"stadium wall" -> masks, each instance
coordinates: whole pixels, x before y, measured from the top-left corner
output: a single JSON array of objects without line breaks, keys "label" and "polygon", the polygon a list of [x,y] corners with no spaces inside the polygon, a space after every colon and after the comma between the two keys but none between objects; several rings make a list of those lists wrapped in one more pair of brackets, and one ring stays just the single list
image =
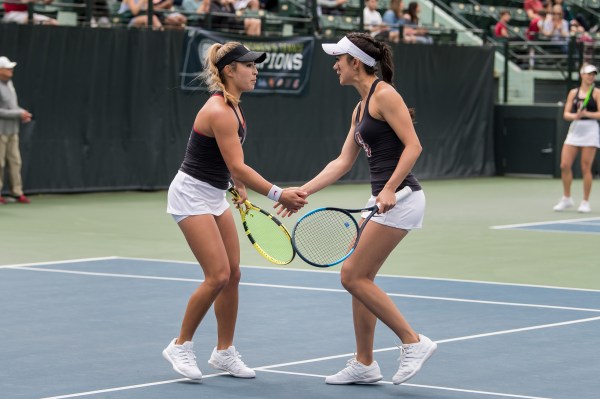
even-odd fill
[{"label": "stadium wall", "polygon": [[[196,112],[207,98],[207,93],[184,93],[179,87],[185,32],[31,26],[0,24],[0,53],[18,62],[14,78],[21,106],[34,113],[34,123],[23,128],[21,135],[24,183],[27,192],[77,192],[139,189],[150,190],[166,188],[180,165]],[[394,50],[396,68],[395,83],[408,106],[416,108],[417,118],[416,128],[425,150],[413,171],[420,179],[486,176],[495,174],[493,139],[494,106],[493,49],[484,47],[397,45]],[[309,83],[301,95],[266,94],[243,95],[242,102],[249,126],[249,136],[244,148],[247,162],[272,181],[283,183],[301,182],[310,178],[338,154],[349,128],[351,114],[360,98],[352,87],[339,87],[337,76],[332,70],[333,58],[320,51],[320,41],[316,40]],[[361,156],[353,169],[344,181],[368,181],[369,173],[365,157]]]}]

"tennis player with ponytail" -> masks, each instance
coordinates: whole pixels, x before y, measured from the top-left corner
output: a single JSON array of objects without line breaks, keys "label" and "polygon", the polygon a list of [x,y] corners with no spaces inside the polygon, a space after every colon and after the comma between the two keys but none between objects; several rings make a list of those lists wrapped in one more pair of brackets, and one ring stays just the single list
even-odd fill
[{"label": "tennis player with ponytail", "polygon": [[167,210],[178,224],[204,273],[204,280],[193,293],[188,302],[179,334],[163,352],[163,357],[170,362],[175,371],[191,379],[200,380],[203,376],[196,363],[192,339],[197,328],[213,303],[217,322],[217,343],[208,362],[215,368],[226,371],[235,377],[254,378],[256,372],[245,365],[233,344],[238,307],[238,287],[240,279],[240,246],[233,217],[225,196],[231,177],[240,196],[238,204],[247,199],[246,186],[251,189],[285,205],[287,209],[296,211],[306,203],[306,193],[298,189],[282,189],[269,182],[244,162],[242,145],[246,137],[246,121],[239,104],[242,93],[254,89],[257,76],[256,64],[264,61],[266,54],[251,51],[236,41],[223,44],[214,44],[208,49],[204,65],[205,69],[201,76],[213,94],[199,111],[194,122],[183,162],[169,189]]},{"label": "tennis player with ponytail", "polygon": [[[371,174],[371,196],[365,207],[379,204],[379,211],[366,226],[355,250],[344,262],[341,271],[341,282],[351,295],[356,346],[356,356],[348,361],[347,366],[335,375],[328,376],[325,381],[330,384],[374,383],[382,379],[380,369],[373,357],[373,346],[375,326],[378,319],[388,326],[401,340],[399,367],[392,379],[394,384],[401,384],[415,375],[436,349],[436,344],[413,329],[390,298],[374,282],[375,276],[390,253],[411,230],[421,227],[425,208],[425,196],[418,181],[411,171],[420,154],[422,149],[413,125],[411,114],[402,98],[393,86],[393,66],[391,49],[387,44],[373,39],[370,35],[362,33],[349,33],[336,44],[323,44],[324,52],[337,57],[333,69],[338,74],[340,85],[351,85],[357,90],[361,100],[354,110],[348,134],[338,157],[332,161],[315,177],[300,188],[310,194],[314,193],[335,182],[350,170],[360,152],[364,152],[367,157]],[[395,193],[408,186],[413,193],[396,203]],[[379,79],[376,74],[378,68],[383,79]]]},{"label": "tennis player with ponytail", "polygon": [[564,110],[564,119],[571,122],[561,153],[561,160],[560,165],[563,188],[563,196],[554,207],[554,211],[563,211],[574,206],[571,196],[571,185],[573,180],[572,167],[578,152],[581,151],[581,168],[583,179],[583,197],[577,212],[584,213],[592,212],[589,200],[593,179],[592,166],[597,150],[600,146],[600,128],[598,124],[600,113],[598,106],[600,102],[600,89],[596,88],[594,84],[598,70],[594,65],[584,64],[580,70],[581,82],[580,87],[571,90],[567,97]]}]

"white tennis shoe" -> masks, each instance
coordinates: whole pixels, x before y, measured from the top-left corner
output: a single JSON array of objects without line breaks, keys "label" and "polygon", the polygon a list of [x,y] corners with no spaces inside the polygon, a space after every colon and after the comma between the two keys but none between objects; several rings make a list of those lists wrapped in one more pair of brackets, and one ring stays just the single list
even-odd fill
[{"label": "white tennis shoe", "polygon": [[574,206],[574,202],[573,202],[572,198],[563,196],[559,202],[553,208],[554,211],[561,211],[565,210]]},{"label": "white tennis shoe", "polygon": [[171,341],[171,343],[163,350],[162,354],[165,359],[170,362],[174,370],[178,373],[188,378],[195,380],[202,380],[202,374],[197,365],[195,355],[193,351],[193,341],[187,341],[180,345],[176,345],[177,337]]},{"label": "white tennis shoe", "polygon": [[577,211],[580,213],[589,213],[591,212],[591,208],[589,202],[584,200],[582,200],[579,207]]},{"label": "white tennis shoe", "polygon": [[226,371],[235,377],[242,378],[253,378],[256,376],[255,371],[247,366],[241,359],[241,355],[236,350],[234,346],[230,346],[227,350],[219,350],[215,347],[208,362],[212,366],[217,369]]},{"label": "white tennis shoe", "polygon": [[437,348],[437,344],[425,336],[420,334],[419,333],[420,342],[413,344],[404,344],[400,347],[399,368],[392,380],[393,384],[397,385],[406,381],[419,372],[423,365],[433,354]]},{"label": "white tennis shoe", "polygon": [[371,365],[367,366],[357,361],[355,357],[347,361],[347,367],[343,369],[334,375],[328,376],[326,377],[325,382],[328,384],[340,385],[345,384],[365,384],[374,383],[381,380],[383,378],[381,374],[377,361],[373,361]]}]

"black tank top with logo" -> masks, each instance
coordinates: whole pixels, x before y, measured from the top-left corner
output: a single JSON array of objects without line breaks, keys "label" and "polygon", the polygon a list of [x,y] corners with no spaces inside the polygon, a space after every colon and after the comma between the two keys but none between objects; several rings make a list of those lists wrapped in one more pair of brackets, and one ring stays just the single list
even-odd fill
[{"label": "black tank top with logo", "polygon": [[[373,84],[366,100],[364,116],[360,121],[361,107],[359,103],[356,115],[355,123],[354,138],[357,144],[363,148],[368,160],[371,178],[371,191],[373,196],[377,196],[391,177],[398,164],[401,155],[405,147],[390,125],[385,121],[378,120],[372,117],[369,112],[369,101],[377,85],[381,80],[377,79]],[[416,177],[410,171],[403,182],[396,188],[396,192],[402,189],[403,187],[408,186],[414,191],[418,191],[422,189]]]},{"label": "black tank top with logo", "polygon": [[[571,111],[573,113],[577,113],[585,99],[580,98],[580,89],[578,87],[577,92],[572,104]],[[593,96],[594,87],[591,87],[592,93],[587,104],[585,108],[588,112],[598,112],[598,106]],[[585,117],[581,117],[582,120],[590,119],[591,118]],[[587,97],[587,93],[586,94]]]},{"label": "black tank top with logo", "polygon": [[[192,129],[188,142],[183,162],[180,168],[181,171],[199,180],[207,183],[216,188],[225,190],[229,187],[229,183],[231,175],[221,153],[215,138],[207,136],[202,133]],[[238,120],[238,134],[241,144],[243,144],[247,134],[244,115],[240,106],[240,111],[244,120],[243,124],[233,105],[228,103],[233,110]],[[222,96],[222,92],[213,94]]]}]

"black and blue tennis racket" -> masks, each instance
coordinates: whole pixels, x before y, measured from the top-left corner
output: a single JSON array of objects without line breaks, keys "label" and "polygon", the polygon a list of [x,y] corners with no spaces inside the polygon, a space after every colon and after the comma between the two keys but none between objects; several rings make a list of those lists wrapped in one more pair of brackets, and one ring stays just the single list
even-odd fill
[{"label": "black and blue tennis racket", "polygon": [[[299,257],[309,264],[318,267],[329,267],[341,263],[352,254],[367,223],[380,210],[377,204],[372,207],[357,209],[345,209],[330,207],[318,208],[304,215],[295,225],[292,235],[292,244]],[[405,187],[396,193],[397,202],[409,196],[413,192],[409,187]],[[352,214],[361,213],[365,211],[371,211],[359,227],[357,220]]]}]

